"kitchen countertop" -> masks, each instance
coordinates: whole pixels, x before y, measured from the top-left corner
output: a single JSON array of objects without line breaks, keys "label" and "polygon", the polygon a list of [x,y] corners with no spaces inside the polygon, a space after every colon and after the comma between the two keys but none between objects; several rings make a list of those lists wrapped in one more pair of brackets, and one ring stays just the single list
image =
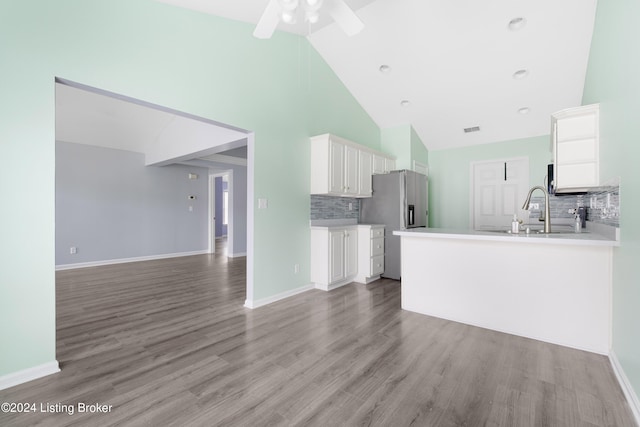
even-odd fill
[{"label": "kitchen countertop", "polygon": [[335,227],[335,228],[351,226],[375,226],[384,227],[384,224],[368,224],[358,223],[356,219],[325,219],[321,220],[310,220],[310,228],[330,228]]},{"label": "kitchen countertop", "polygon": [[538,244],[570,245],[591,246],[620,246],[619,237],[617,231],[602,230],[602,228],[592,229],[588,229],[581,233],[577,233],[570,231],[570,227],[558,227],[555,231],[552,224],[552,234],[543,234],[532,231],[528,234],[523,232],[516,234],[509,233],[505,230],[485,231],[457,229],[435,228],[418,228],[392,232],[394,235],[412,237],[420,237],[438,239],[460,239],[473,240],[496,241],[519,243]]}]

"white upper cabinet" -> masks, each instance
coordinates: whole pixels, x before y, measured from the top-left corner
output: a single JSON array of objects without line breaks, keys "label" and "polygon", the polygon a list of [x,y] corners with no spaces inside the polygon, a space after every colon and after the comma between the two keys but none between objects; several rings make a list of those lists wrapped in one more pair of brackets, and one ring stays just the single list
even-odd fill
[{"label": "white upper cabinet", "polygon": [[382,174],[386,173],[385,161],[385,157],[380,155],[374,155],[373,164],[373,174]]},{"label": "white upper cabinet", "polygon": [[344,183],[343,194],[356,197],[359,193],[359,184],[360,180],[359,171],[359,149],[349,145],[344,145]]},{"label": "white upper cabinet", "polygon": [[372,193],[372,181],[371,177],[373,173],[373,157],[372,153],[360,149],[358,154],[359,160],[359,178],[358,195],[361,197],[371,197]]},{"label": "white upper cabinet", "polygon": [[394,159],[389,158],[385,158],[385,172],[383,173],[388,173],[396,168],[396,163]]},{"label": "white upper cabinet", "polygon": [[[329,159],[328,163],[329,183],[329,188],[328,193],[337,194],[342,194],[345,186],[344,167],[344,162],[345,154],[343,145],[334,141],[329,141]],[[314,161],[313,154],[312,156],[312,165]]]},{"label": "white upper cabinet", "polygon": [[376,157],[381,159],[382,174],[388,172],[390,165],[395,166],[395,160],[383,154],[347,140],[328,134],[311,137],[311,177],[310,194],[356,197],[371,197],[372,192],[371,185],[371,177],[374,171]]},{"label": "white upper cabinet", "polygon": [[587,191],[591,187],[599,186],[599,104],[593,104],[560,111],[552,115],[552,146],[554,158],[554,183],[555,193]]}]

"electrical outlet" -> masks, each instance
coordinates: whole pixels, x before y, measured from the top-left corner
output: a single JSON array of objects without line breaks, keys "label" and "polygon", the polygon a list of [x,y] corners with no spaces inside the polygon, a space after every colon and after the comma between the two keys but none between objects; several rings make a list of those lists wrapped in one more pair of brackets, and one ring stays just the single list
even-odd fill
[{"label": "electrical outlet", "polygon": [[295,264],[294,267],[294,273],[297,274],[298,274],[300,269],[299,268],[299,264]]},{"label": "electrical outlet", "polygon": [[77,247],[72,246],[71,248],[70,246],[70,254],[77,254]]},{"label": "electrical outlet", "polygon": [[539,203],[531,203],[530,206],[531,209],[535,210],[539,210],[540,208],[540,207]]},{"label": "electrical outlet", "polygon": [[351,211],[353,210],[353,204],[354,203],[350,202],[348,204],[348,210]]}]

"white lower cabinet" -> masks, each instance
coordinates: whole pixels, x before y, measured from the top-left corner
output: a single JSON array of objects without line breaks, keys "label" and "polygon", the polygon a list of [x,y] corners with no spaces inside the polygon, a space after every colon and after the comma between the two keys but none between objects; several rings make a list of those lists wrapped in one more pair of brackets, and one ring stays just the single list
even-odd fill
[{"label": "white lower cabinet", "polygon": [[384,226],[378,225],[358,225],[358,272],[355,281],[361,283],[369,283],[378,279],[384,271],[384,250],[385,246],[384,233]]},{"label": "white lower cabinet", "polygon": [[358,231],[357,226],[349,226],[345,227],[311,227],[311,280],[317,289],[331,290],[353,281],[358,272]]}]

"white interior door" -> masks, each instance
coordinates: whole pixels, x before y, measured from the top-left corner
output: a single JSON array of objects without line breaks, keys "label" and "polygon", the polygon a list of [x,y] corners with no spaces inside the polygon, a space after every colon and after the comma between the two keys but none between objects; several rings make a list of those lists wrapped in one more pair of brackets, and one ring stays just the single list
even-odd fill
[{"label": "white interior door", "polygon": [[476,162],[471,164],[472,189],[472,202],[471,200],[473,228],[477,230],[496,229],[508,229],[515,213],[519,219],[525,219],[528,215],[527,211],[521,209],[529,189],[529,162],[528,158],[509,159],[484,162]]}]

